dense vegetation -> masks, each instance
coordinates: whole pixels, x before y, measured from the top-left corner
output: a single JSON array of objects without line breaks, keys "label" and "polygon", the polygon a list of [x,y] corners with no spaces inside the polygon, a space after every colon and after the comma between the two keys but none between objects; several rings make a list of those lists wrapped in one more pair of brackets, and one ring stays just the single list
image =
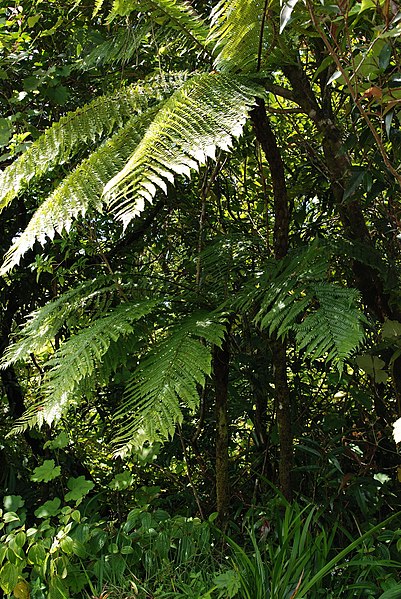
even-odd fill
[{"label": "dense vegetation", "polygon": [[401,212],[400,53],[401,15],[395,2],[374,0],[328,2],[247,0],[96,0],[28,0],[0,4],[0,162],[0,196],[3,261],[1,269],[1,446],[0,594],[18,599],[117,598],[291,599],[401,598],[401,461],[392,425],[401,415]]}]

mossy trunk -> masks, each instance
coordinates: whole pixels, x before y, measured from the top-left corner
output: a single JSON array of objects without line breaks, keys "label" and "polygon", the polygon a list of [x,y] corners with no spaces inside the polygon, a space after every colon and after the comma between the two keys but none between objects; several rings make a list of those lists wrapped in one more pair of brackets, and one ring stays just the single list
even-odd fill
[{"label": "mossy trunk", "polygon": [[216,440],[216,508],[219,515],[220,522],[224,521],[227,515],[230,501],[229,462],[228,446],[229,442],[228,392],[229,368],[230,353],[228,336],[225,337],[221,348],[216,346],[214,351],[213,362],[213,371],[215,391]]}]

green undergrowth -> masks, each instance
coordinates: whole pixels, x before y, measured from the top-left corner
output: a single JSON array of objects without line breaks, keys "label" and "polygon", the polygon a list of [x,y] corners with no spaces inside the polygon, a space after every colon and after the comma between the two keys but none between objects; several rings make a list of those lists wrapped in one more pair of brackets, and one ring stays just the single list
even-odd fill
[{"label": "green undergrowth", "polygon": [[[45,501],[33,510],[27,508],[21,495],[5,496],[0,525],[0,586],[6,598],[31,599],[267,599],[369,598],[395,599],[401,596],[400,561],[401,539],[400,514],[394,513],[388,518],[354,537],[323,509],[311,504],[288,503],[278,495],[271,499],[268,509],[252,508],[240,524],[231,522],[226,525],[224,534],[216,525],[215,513],[205,521],[180,515],[171,515],[153,500],[158,492],[138,493],[137,505],[122,519],[99,515],[96,510],[96,494],[88,501],[91,484],[82,477],[67,480],[68,491],[62,500],[58,497]],[[44,477],[47,473],[36,470],[36,478]]]}]

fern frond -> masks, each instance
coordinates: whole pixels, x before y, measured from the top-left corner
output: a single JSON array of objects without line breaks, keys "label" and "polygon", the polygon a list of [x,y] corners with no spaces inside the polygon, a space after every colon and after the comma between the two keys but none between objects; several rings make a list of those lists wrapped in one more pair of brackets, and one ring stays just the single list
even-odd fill
[{"label": "fern frond", "polygon": [[84,71],[94,68],[98,68],[104,65],[115,64],[119,64],[123,65],[130,61],[136,53],[150,29],[149,23],[144,25],[125,27],[120,29],[114,37],[111,37],[97,46],[76,64],[75,68]]},{"label": "fern frond", "polygon": [[336,364],[341,372],[344,361],[358,346],[364,338],[362,324],[364,317],[358,305],[359,293],[353,289],[342,288],[326,281],[330,249],[316,241],[310,246],[275,263],[269,260],[266,272],[240,293],[233,303],[233,307],[240,310],[248,310],[256,305],[257,311],[253,321],[263,330],[267,330],[269,334],[284,338],[291,332],[295,332],[298,349],[303,350],[313,359],[322,357]]},{"label": "fern frond", "polygon": [[207,43],[208,29],[206,24],[190,4],[184,0],[114,0],[113,7],[108,19],[110,23],[117,15],[124,16],[128,15],[134,10],[142,12],[149,11],[152,19],[157,19],[159,24],[161,19],[163,19],[162,25],[179,31],[203,50],[206,50]]},{"label": "fern frond", "polygon": [[28,426],[41,425],[45,422],[50,425],[64,414],[72,400],[77,399],[77,392],[83,382],[92,376],[97,369],[101,369],[103,361],[110,348],[116,347],[116,343],[122,344],[126,338],[134,333],[137,321],[150,313],[158,302],[149,300],[141,302],[127,302],[116,307],[107,315],[97,319],[65,341],[44,366],[45,374],[41,391],[44,395],[45,399],[30,407],[14,426],[19,430]]},{"label": "fern frond", "polygon": [[201,74],[193,77],[174,93],[159,112],[132,156],[122,171],[105,186],[105,196],[113,213],[126,224],[143,209],[144,200],[152,201],[158,187],[167,192],[166,181],[174,182],[174,175],[178,174],[190,176],[191,170],[195,169],[209,157],[215,158],[216,147],[228,151],[232,142],[232,138],[240,135],[250,109],[254,103],[255,95],[263,95],[263,90],[255,85],[238,78],[228,78],[222,75],[212,74]]},{"label": "fern frond", "polygon": [[69,160],[75,152],[86,144],[99,141],[102,136],[111,134],[116,127],[120,127],[136,112],[141,109],[144,103],[144,96],[133,86],[110,96],[101,97],[71,113],[63,117],[34,142],[20,157],[0,174],[0,210],[4,208],[31,180],[39,178],[56,165],[62,164]]},{"label": "fern frond", "polygon": [[199,397],[198,386],[205,386],[205,377],[211,374],[211,349],[201,341],[204,339],[212,344],[220,345],[224,335],[225,327],[221,318],[208,314],[195,314],[170,329],[166,338],[160,341],[140,364],[132,379],[128,384],[123,399],[123,404],[116,416],[120,432],[115,442],[120,448],[129,442],[141,428],[144,437],[150,440],[166,439],[174,433],[175,425],[182,420],[181,403],[193,410],[198,404]]},{"label": "fern frond", "polygon": [[110,276],[99,276],[94,281],[86,282],[68,291],[34,312],[28,317],[27,322],[18,335],[20,340],[8,346],[3,355],[0,366],[5,369],[15,362],[25,360],[33,353],[40,353],[49,347],[49,345],[62,328],[67,324],[71,328],[85,313],[92,319],[96,319],[109,309],[111,302],[116,296],[120,288]]},{"label": "fern frond", "polygon": [[301,324],[295,326],[297,344],[299,349],[304,351],[313,359],[325,356],[327,361],[333,361],[341,372],[343,363],[360,344],[365,336],[361,323],[363,317],[358,305],[361,296],[357,290],[344,288],[328,283],[322,283],[315,286],[314,292],[319,304],[318,310],[307,316]]},{"label": "fern frond", "polygon": [[212,11],[211,16],[211,28],[208,40],[213,46],[213,53],[215,57],[214,68],[219,71],[224,72],[232,71],[239,72],[256,71],[261,31],[262,18],[265,7],[265,0],[220,0]]},{"label": "fern frond", "polygon": [[[140,133],[144,126],[148,112],[144,115],[131,119],[123,129],[114,134],[112,138],[95,151],[64,179],[51,195],[41,204],[34,214],[26,228],[16,240],[5,256],[4,261],[0,269],[0,275],[3,275],[19,263],[20,259],[28,250],[32,248],[37,240],[44,246],[47,239],[53,239],[55,232],[69,231],[72,221],[80,215],[84,215],[90,209],[101,211],[102,207],[101,197],[105,184],[121,170],[132,153],[140,140]],[[154,108],[149,112],[154,115]]]}]

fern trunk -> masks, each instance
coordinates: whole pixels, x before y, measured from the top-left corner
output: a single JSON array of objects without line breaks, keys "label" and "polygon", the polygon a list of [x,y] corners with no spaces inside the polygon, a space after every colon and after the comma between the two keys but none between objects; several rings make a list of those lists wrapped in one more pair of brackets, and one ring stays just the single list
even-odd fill
[{"label": "fern trunk", "polygon": [[[257,100],[257,105],[251,114],[255,135],[265,154],[269,165],[273,190],[275,219],[273,236],[275,257],[278,261],[288,253],[289,235],[289,221],[290,217],[283,161],[277,143],[275,135],[267,117],[265,105],[263,100]],[[291,422],[291,404],[287,376],[286,342],[276,339],[273,342],[273,362],[275,393],[275,401],[277,412],[277,422],[279,431],[280,449],[279,476],[280,487],[285,497],[291,502],[292,496],[291,472],[293,463],[293,438]]]},{"label": "fern trunk", "polygon": [[229,456],[228,452],[229,434],[228,403],[228,395],[229,361],[230,357],[229,342],[226,335],[221,347],[216,346],[214,351],[213,362],[213,370],[215,390],[216,440],[216,508],[219,515],[219,519],[222,523],[227,516],[230,499],[229,468]]}]

